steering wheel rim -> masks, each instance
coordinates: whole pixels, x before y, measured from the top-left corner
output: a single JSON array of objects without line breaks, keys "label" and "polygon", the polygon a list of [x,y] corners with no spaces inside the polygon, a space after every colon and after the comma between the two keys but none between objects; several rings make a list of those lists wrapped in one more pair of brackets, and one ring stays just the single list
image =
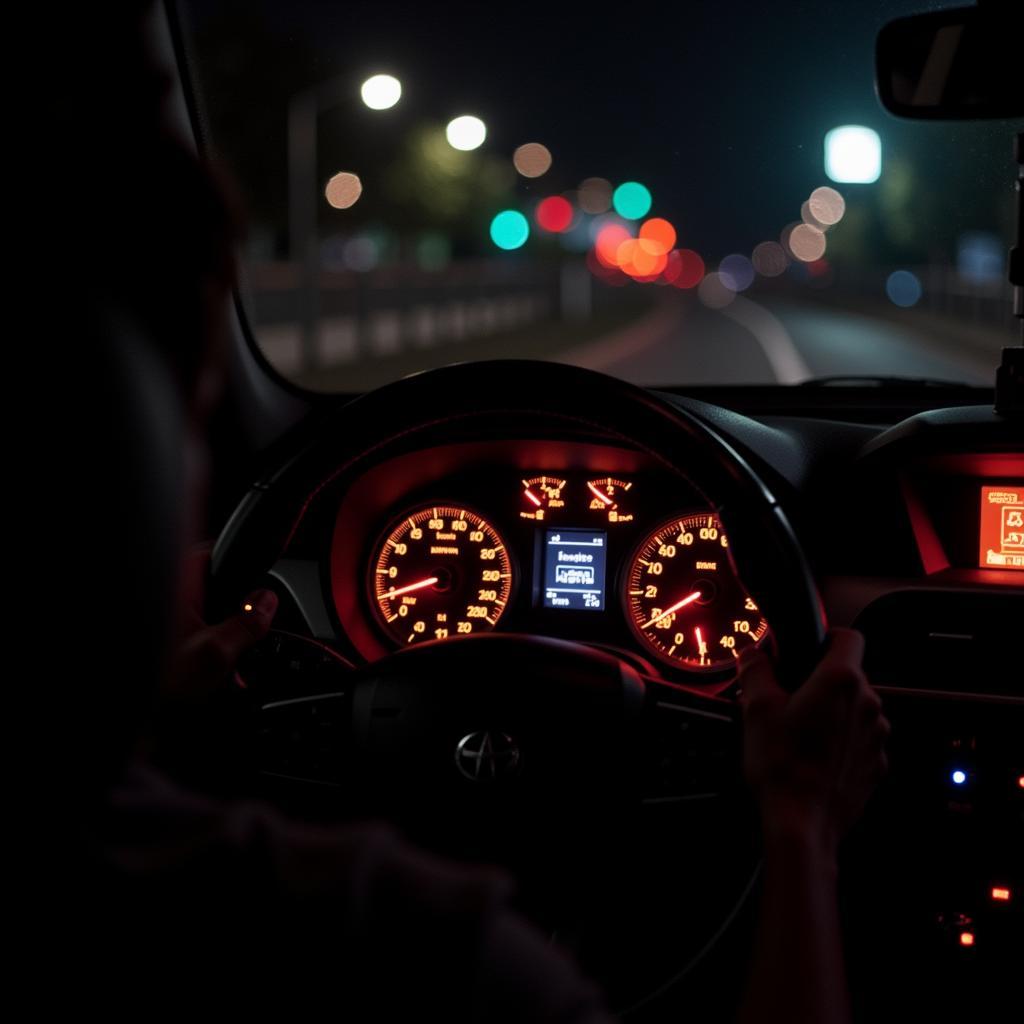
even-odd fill
[{"label": "steering wheel rim", "polygon": [[[525,420],[617,440],[643,451],[694,489],[721,518],[730,536],[729,558],[742,566],[741,577],[771,626],[780,680],[792,687],[805,677],[825,638],[822,605],[799,544],[773,494],[741,455],[703,421],[647,391],[605,375],[561,364],[501,361],[455,365],[401,380],[343,406],[324,423],[316,439],[248,496],[219,538],[210,564],[214,615],[233,606],[242,592],[241,581],[251,581],[254,563],[266,570],[288,549],[313,501],[338,477],[394,447],[458,427],[468,431],[503,420],[516,424],[508,433],[516,433]],[[364,670],[363,677],[392,673],[395,665],[444,661],[457,650],[486,650],[497,637],[493,634],[422,645],[390,656]],[[691,710],[704,698],[675,686],[675,700],[647,702]],[[300,510],[295,513],[295,495],[305,496]],[[661,686],[658,679],[647,679],[640,685]],[[382,438],[379,423],[389,424]],[[289,702],[274,705],[280,712]]]}]

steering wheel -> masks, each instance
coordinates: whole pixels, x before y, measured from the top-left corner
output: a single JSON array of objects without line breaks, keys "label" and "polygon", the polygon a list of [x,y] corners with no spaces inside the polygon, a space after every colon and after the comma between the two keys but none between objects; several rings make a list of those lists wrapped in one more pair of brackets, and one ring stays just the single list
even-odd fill
[{"label": "steering wheel", "polygon": [[[544,880],[535,906],[577,920],[617,859],[643,863],[641,810],[655,806],[668,813],[675,839],[736,824],[708,816],[706,796],[736,790],[739,745],[735,702],[663,680],[601,648],[535,636],[492,633],[415,645],[353,672],[329,690],[260,706],[257,727],[265,747],[278,750],[282,742],[316,751],[303,770],[311,782],[344,787],[352,814],[384,816],[401,823],[414,839],[457,856],[503,860],[527,878]],[[457,365],[406,378],[341,407],[320,429],[315,440],[246,497],[215,546],[211,567],[212,614],[235,608],[244,588],[285,553],[308,508],[336,479],[399,445],[428,444],[442,430],[472,436],[540,430],[600,436],[640,450],[695,488],[726,525],[735,567],[770,624],[778,674],[785,685],[795,686],[814,664],[825,635],[821,602],[799,545],[776,499],[746,461],[704,422],[643,389],[593,371],[552,363],[501,361]],[[724,915],[720,904],[702,918],[694,907],[689,914],[690,952],[701,949]],[[729,869],[746,875],[729,891],[728,908],[748,886],[751,862],[740,857]],[[666,961],[678,967],[682,953],[676,946]],[[645,975],[648,991],[661,965]]]}]

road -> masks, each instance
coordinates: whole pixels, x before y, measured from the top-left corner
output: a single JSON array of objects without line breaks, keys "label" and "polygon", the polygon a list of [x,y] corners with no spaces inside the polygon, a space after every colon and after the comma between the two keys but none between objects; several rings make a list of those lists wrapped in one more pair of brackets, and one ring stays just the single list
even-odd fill
[{"label": "road", "polygon": [[1015,344],[1013,329],[959,327],[924,311],[852,312],[789,297],[737,297],[730,305],[718,310],[705,307],[692,296],[681,296],[614,334],[560,353],[556,359],[585,366],[642,384],[794,383],[813,377],[840,375],[890,375],[920,377],[991,386],[1002,345]]}]

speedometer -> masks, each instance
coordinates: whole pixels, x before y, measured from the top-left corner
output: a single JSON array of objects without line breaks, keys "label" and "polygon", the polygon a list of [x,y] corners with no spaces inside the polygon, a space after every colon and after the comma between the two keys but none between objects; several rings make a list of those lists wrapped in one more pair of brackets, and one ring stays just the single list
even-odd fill
[{"label": "speedometer", "polygon": [[628,621],[645,647],[662,659],[686,668],[712,671],[728,668],[745,647],[756,645],[768,634],[768,624],[734,573],[727,551],[728,539],[717,516],[709,511],[675,517],[651,533],[640,545],[630,563],[626,583],[625,599]]},{"label": "speedometer", "polygon": [[370,586],[372,602],[382,627],[401,645],[487,631],[495,626],[506,608],[512,589],[512,564],[506,545],[495,529],[479,515],[464,508],[435,504],[408,512],[382,540],[372,562]]}]

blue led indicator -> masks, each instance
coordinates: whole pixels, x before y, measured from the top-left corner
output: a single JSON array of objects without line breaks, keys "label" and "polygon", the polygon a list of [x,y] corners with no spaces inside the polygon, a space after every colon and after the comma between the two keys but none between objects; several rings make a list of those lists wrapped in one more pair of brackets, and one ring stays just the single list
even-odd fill
[{"label": "blue led indicator", "polygon": [[965,784],[967,780],[967,776],[964,771],[957,769],[952,772],[951,776],[952,782],[956,785],[960,786]]}]

